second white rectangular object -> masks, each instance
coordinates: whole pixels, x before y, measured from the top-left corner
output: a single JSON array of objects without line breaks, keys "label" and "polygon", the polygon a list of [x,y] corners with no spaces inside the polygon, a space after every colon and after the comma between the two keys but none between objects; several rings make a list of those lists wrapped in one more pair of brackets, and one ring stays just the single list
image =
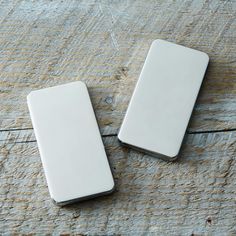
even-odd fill
[{"label": "second white rectangular object", "polygon": [[51,197],[57,204],[61,205],[109,193],[114,189],[114,182],[98,127],[88,92],[85,84],[80,81],[53,87],[34,91],[29,94],[27,98],[31,117],[47,181]]},{"label": "second white rectangular object", "polygon": [[201,84],[209,61],[209,57],[206,53],[192,49],[162,40],[155,40],[152,44],[133,94],[124,119],[118,135],[119,140],[124,144],[128,145],[167,160],[173,160],[178,156],[183,139]]}]

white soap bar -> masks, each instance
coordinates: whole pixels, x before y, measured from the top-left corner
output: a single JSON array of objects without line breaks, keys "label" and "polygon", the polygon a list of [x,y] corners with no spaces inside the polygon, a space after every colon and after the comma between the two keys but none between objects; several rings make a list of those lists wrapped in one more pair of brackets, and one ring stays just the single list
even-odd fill
[{"label": "white soap bar", "polygon": [[161,158],[168,160],[173,160],[178,156],[184,136],[206,69],[209,61],[209,57],[206,53],[202,52],[162,40],[155,40],[152,44],[148,54],[138,81],[129,105],[124,119],[118,135],[119,140],[123,143],[142,150]]},{"label": "white soap bar", "polygon": [[57,204],[62,205],[76,201],[85,199],[102,194],[110,193],[114,187],[114,183],[113,178],[100,134],[88,92],[85,84],[81,82],[75,82],[31,92],[27,98],[32,121],[48,186],[51,197]]}]

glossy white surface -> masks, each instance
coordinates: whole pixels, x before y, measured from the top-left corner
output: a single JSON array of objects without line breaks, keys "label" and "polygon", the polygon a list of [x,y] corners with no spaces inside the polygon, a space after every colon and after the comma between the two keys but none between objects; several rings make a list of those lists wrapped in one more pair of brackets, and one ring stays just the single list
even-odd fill
[{"label": "glossy white surface", "polygon": [[153,153],[159,154],[165,159],[174,159],[178,155],[185,132],[202,82],[209,59],[208,55],[202,52],[171,43],[163,40],[155,40],[152,44],[142,70],[119,133],[118,137],[123,143],[137,147]]},{"label": "glossy white surface", "polygon": [[89,197],[95,195],[112,191],[114,186],[114,182],[98,127],[87,89],[85,84],[81,82],[76,82],[67,84],[35,91],[31,92],[27,98],[32,121],[48,185],[51,198],[60,203],[76,199]]}]

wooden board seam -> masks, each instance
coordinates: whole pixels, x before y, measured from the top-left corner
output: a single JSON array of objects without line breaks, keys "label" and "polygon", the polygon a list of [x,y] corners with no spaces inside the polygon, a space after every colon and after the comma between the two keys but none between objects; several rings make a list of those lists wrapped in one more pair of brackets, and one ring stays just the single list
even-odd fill
[{"label": "wooden board seam", "polygon": [[[226,130],[217,130],[201,131],[197,131],[193,132],[187,131],[186,134],[192,134],[190,135],[199,134],[209,134],[220,133],[235,132],[236,130],[236,129],[228,129]],[[11,143],[17,143],[15,144],[23,143],[27,143],[36,142],[37,140],[35,139],[31,140],[19,141],[15,141],[11,139],[2,139],[0,142],[9,142],[14,141]],[[31,128],[26,128],[22,129],[16,129],[4,130],[0,130],[0,134],[2,132],[12,132],[17,131],[34,130]],[[117,136],[117,133],[112,133],[114,134],[108,134],[102,135],[101,134],[102,138],[115,137]],[[17,139],[18,138],[14,139],[17,140]]]}]

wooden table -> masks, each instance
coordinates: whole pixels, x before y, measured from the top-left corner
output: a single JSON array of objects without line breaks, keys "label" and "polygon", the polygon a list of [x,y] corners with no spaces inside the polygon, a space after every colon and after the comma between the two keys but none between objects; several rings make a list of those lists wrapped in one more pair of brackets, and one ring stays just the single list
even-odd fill
[{"label": "wooden table", "polygon": [[[95,1],[48,1],[44,0],[34,1],[13,0],[0,2],[0,140],[0,230],[1,234],[64,234],[73,233],[89,235],[112,235],[116,234],[145,235],[236,235],[236,229],[236,16],[236,1],[177,1]],[[26,95],[33,90],[78,80],[83,81],[87,83],[116,183],[116,191],[111,195],[65,207],[57,207],[50,200],[26,103]],[[180,157],[175,163],[168,163],[152,157],[120,146],[117,140],[117,134],[151,42],[158,37],[206,52],[210,57],[210,64],[194,110]]]}]

